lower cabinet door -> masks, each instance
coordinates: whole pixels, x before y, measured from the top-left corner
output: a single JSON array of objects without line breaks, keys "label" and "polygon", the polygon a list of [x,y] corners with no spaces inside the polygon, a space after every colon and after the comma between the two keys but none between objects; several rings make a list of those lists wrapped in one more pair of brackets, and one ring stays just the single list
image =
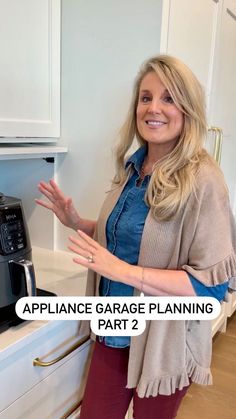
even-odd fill
[{"label": "lower cabinet door", "polygon": [[[23,338],[22,341],[17,342],[17,348],[15,351],[14,344],[11,352],[9,347],[9,355],[1,359],[0,364],[0,412],[7,408],[15,401],[19,399],[25,394],[54,372],[60,366],[69,360],[73,355],[77,353],[77,349],[59,362],[47,367],[39,367],[33,365],[33,360],[39,358],[44,362],[52,360],[60,356],[82,338],[78,330],[79,325],[79,321],[75,320],[60,320],[49,322],[36,332],[29,335],[29,340]],[[4,391],[1,391],[1,383],[4,383]],[[84,350],[82,345],[78,350]],[[34,325],[32,321],[32,328],[34,331]],[[14,327],[12,332],[14,334]]]},{"label": "lower cabinet door", "polygon": [[77,402],[82,398],[87,374],[89,354],[90,350],[90,343],[87,346],[78,352],[66,362],[55,370],[48,376],[38,384],[13,403],[6,409],[1,412],[0,419],[59,419]]}]

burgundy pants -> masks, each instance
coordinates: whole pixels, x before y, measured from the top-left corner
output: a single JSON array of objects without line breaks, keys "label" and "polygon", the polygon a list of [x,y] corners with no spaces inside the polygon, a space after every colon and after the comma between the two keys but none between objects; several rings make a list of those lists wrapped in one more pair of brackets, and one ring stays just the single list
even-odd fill
[{"label": "burgundy pants", "polygon": [[81,412],[80,419],[124,419],[131,400],[133,397],[133,419],[174,419],[182,399],[187,391],[189,386],[186,387],[182,390],[178,390],[173,394],[169,396],[159,395],[157,397],[139,398],[135,389],[126,389],[129,351],[129,348],[120,349],[108,347],[96,341],[89,371]]}]

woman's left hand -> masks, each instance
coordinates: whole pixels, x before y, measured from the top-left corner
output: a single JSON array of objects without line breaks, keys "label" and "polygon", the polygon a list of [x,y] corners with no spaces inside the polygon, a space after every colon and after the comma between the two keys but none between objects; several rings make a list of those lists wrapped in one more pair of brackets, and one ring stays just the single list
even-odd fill
[{"label": "woman's left hand", "polygon": [[129,266],[129,264],[121,260],[115,256],[82,231],[78,230],[78,237],[70,236],[69,239],[73,244],[68,247],[70,250],[78,255],[72,260],[76,263],[94,271],[103,276],[112,280],[121,282],[125,275]]}]

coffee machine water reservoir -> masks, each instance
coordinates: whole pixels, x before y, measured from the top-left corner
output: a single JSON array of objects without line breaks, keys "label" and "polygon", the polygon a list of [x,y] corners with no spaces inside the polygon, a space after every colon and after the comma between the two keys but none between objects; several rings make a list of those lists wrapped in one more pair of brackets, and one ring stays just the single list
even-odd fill
[{"label": "coffee machine water reservoir", "polygon": [[0,192],[0,318],[5,320],[19,298],[26,296],[31,296],[36,295],[36,287],[34,269],[32,262],[32,253],[28,229],[25,220],[21,200],[14,197],[5,196]]}]

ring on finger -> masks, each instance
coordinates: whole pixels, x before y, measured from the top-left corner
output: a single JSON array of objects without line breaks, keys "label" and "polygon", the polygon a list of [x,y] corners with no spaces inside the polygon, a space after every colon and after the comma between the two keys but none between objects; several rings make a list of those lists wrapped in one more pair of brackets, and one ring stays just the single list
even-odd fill
[{"label": "ring on finger", "polygon": [[89,263],[93,263],[94,262],[92,253],[91,256],[90,254],[87,258],[87,260]]}]

